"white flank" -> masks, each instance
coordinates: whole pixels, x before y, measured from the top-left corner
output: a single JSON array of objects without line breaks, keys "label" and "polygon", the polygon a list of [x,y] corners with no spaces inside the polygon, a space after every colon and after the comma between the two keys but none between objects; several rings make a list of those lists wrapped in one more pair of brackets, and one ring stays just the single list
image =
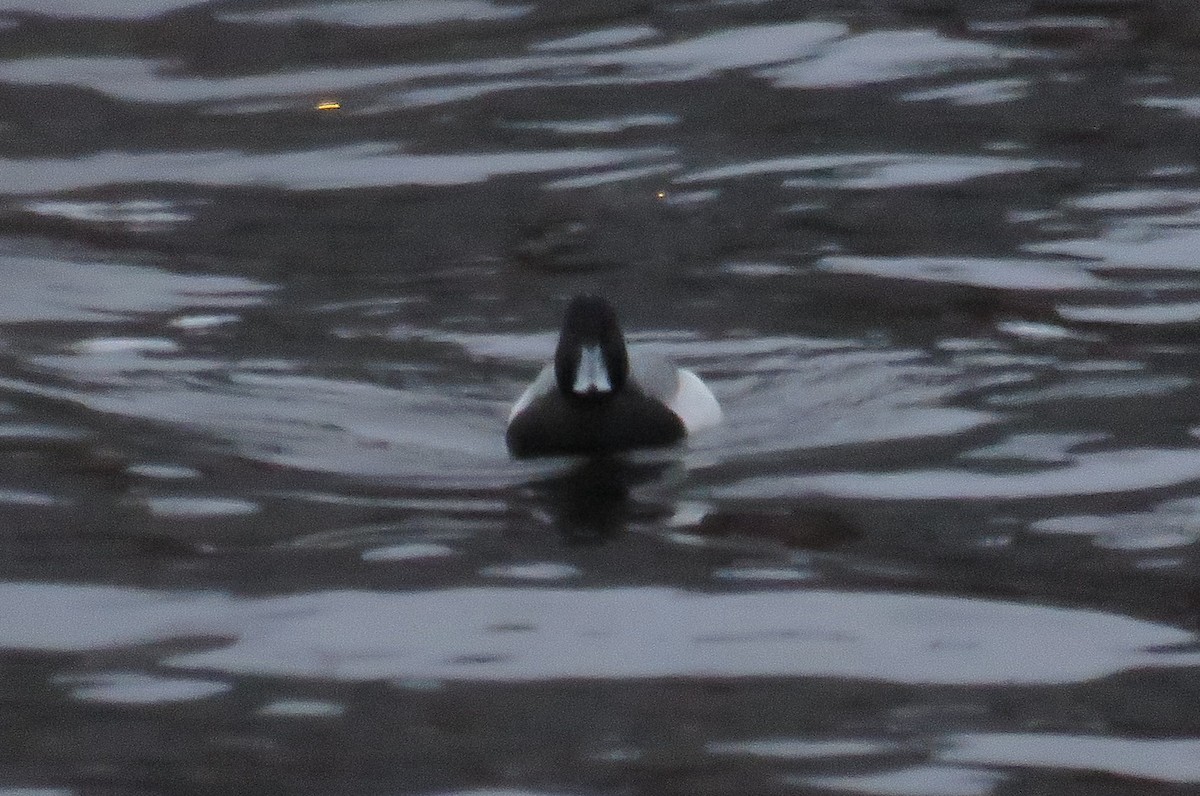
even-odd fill
[{"label": "white flank", "polygon": [[711,391],[695,373],[690,370],[681,368],[678,372],[678,388],[667,405],[683,422],[689,434],[717,425],[723,420],[723,414],[719,404]]}]

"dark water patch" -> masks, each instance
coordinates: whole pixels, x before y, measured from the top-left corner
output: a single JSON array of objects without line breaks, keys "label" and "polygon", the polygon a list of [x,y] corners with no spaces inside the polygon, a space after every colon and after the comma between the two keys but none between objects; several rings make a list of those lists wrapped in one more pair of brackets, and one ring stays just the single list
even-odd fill
[{"label": "dark water patch", "polygon": [[[28,727],[43,751],[24,769],[29,776],[58,765],[58,782],[90,773],[113,787],[138,777],[165,778],[168,771],[147,767],[153,760],[170,761],[169,770],[197,783],[272,782],[306,786],[338,783],[341,773],[312,762],[321,749],[344,749],[342,760],[380,787],[418,793],[434,781],[462,789],[492,785],[544,793],[566,788],[656,787],[671,790],[703,785],[712,792],[772,792],[784,778],[810,780],[890,776],[895,782],[930,769],[959,772],[964,781],[982,781],[1029,789],[1100,781],[1084,772],[1103,768],[1129,792],[1185,792],[1190,747],[1143,735],[1124,722],[1121,688],[1154,684],[1153,676],[1130,683],[1106,681],[1070,688],[1009,689],[1018,701],[995,689],[927,689],[823,680],[695,683],[664,681],[624,685],[577,683],[532,686],[388,687],[319,682],[286,690],[248,678],[223,696],[172,705],[175,718],[163,736],[147,736],[137,756],[126,746],[103,743],[97,725],[127,736],[138,716],[128,708],[66,703],[79,731],[64,735],[43,724]],[[1069,740],[1051,730],[1025,730],[1065,711],[1111,730]],[[34,685],[53,668],[54,660],[28,658],[5,668]],[[302,703],[352,707],[334,716],[282,715],[271,706]],[[582,712],[597,717],[586,725],[567,727],[556,718]],[[75,742],[47,746],[49,736]],[[464,755],[478,762],[464,767]]]}]

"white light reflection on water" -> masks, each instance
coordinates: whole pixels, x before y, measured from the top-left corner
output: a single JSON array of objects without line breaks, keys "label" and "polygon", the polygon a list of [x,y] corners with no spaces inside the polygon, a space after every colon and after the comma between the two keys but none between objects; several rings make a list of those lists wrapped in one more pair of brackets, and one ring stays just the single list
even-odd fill
[{"label": "white light reflection on water", "polygon": [[1200,268],[1200,259],[1195,254],[1200,247],[1200,228],[1175,228],[1142,224],[1115,227],[1099,237],[1072,239],[1025,245],[1025,249],[1033,252],[1066,255],[1094,260],[1095,266],[1107,268],[1158,269],[1170,268],[1190,270]]},{"label": "white light reflection on water", "polygon": [[1027,80],[1018,78],[1008,78],[967,82],[929,89],[913,91],[903,95],[901,99],[914,102],[924,102],[946,100],[957,105],[968,106],[983,105],[1013,101],[1025,97],[1028,92],[1029,84]]},{"label": "white light reflection on water", "polygon": [[895,744],[854,740],[824,740],[820,741],[788,738],[772,738],[732,742],[711,742],[707,747],[710,754],[726,756],[743,756],[773,759],[791,760],[822,759],[834,757],[863,756],[876,755],[896,751]]},{"label": "white light reflection on water", "polygon": [[1168,549],[1193,544],[1200,538],[1200,498],[1185,498],[1165,502],[1147,511],[1096,515],[1069,515],[1052,517],[1036,521],[1030,525],[1030,530],[1046,534],[1073,534],[1089,536],[1098,547],[1113,549],[1140,551]]},{"label": "white light reflection on water", "polygon": [[827,256],[819,261],[817,267],[830,272],[874,276],[885,278],[1021,290],[1044,290],[1051,291],[1105,288],[1109,284],[1089,273],[1081,263],[1064,260],[960,257],[889,257]]},{"label": "white light reflection on water", "polygon": [[785,186],[804,189],[811,188],[855,189],[903,187],[955,183],[986,176],[1021,173],[1046,168],[1060,168],[1068,164],[1059,161],[1037,160],[981,155],[945,155],[895,152],[862,152],[804,155],[772,158],[707,168],[677,177],[673,181],[678,184],[709,182],[768,174],[807,173],[811,176],[793,178],[783,181]]},{"label": "white light reflection on water", "polygon": [[952,468],[878,472],[841,472],[767,476],[746,479],[715,489],[718,496],[734,498],[759,498],[786,495],[819,495],[878,500],[975,500],[1024,499],[1080,495],[1102,495],[1179,485],[1200,480],[1200,448],[1174,449],[1141,448],[1078,454],[1068,465],[1010,473],[996,473]]},{"label": "white light reflection on water", "polygon": [[951,747],[937,756],[948,762],[994,766],[1052,768],[1087,771],[1100,771],[1126,777],[1139,777],[1167,782],[1200,783],[1200,738],[1148,739],[1108,736],[1094,736],[1047,733],[966,733],[951,737]]},{"label": "white light reflection on water", "polygon": [[992,460],[1014,459],[1032,462],[1061,463],[1068,463],[1073,457],[1072,451],[1081,445],[1098,442],[1107,439],[1108,435],[1100,433],[1022,433],[1013,435],[995,444],[965,452],[960,457],[967,459]]},{"label": "white light reflection on water", "polygon": [[967,767],[932,765],[919,765],[897,770],[863,775],[816,777],[786,777],[787,783],[837,791],[850,791],[855,793],[882,796],[984,796],[993,792],[994,786],[1004,778],[999,772]]},{"label": "white light reflection on water", "polygon": [[818,174],[811,177],[795,177],[784,182],[787,187],[804,189],[815,188],[830,188],[856,190],[893,188],[909,186],[952,184],[994,175],[1013,174],[1042,169],[1070,167],[1068,162],[1044,160],[1040,161],[973,155],[947,156],[916,154],[887,156],[874,163],[865,163],[860,167],[831,170],[829,174]]},{"label": "white light reflection on water", "polygon": [[553,190],[588,188],[612,183],[639,179],[648,176],[672,172],[678,170],[679,164],[671,162],[647,167],[610,170],[587,175],[563,178],[546,183],[545,188]]},{"label": "white light reflection on water", "polygon": [[1145,107],[1166,109],[1178,111],[1188,117],[1200,117],[1200,97],[1192,97],[1152,97],[1139,100]]},{"label": "white light reflection on water", "polygon": [[1066,320],[1094,323],[1107,323],[1137,325],[1176,324],[1194,323],[1200,321],[1200,302],[1156,302],[1147,304],[1127,306],[1089,306],[1061,305],[1056,308],[1057,313]]},{"label": "white light reflection on water", "polygon": [[604,118],[573,119],[542,121],[514,122],[503,124],[506,128],[518,130],[532,130],[552,132],[561,135],[590,135],[613,134],[640,127],[661,127],[677,125],[681,121],[679,117],[672,114],[632,114],[624,116]]},{"label": "white light reflection on water", "polygon": [[262,716],[290,718],[302,717],[307,718],[338,718],[345,714],[346,706],[340,703],[317,700],[286,699],[273,702],[261,708],[257,713]]},{"label": "white light reflection on water", "polygon": [[1107,400],[1125,398],[1161,396],[1181,392],[1191,386],[1193,380],[1184,376],[1123,375],[1119,373],[1100,373],[1093,376],[1088,375],[1069,377],[1056,384],[1014,391],[988,397],[987,404],[998,407],[1018,407],[1042,405],[1048,402],[1078,399]]},{"label": "white light reflection on water", "polygon": [[345,2],[295,4],[255,11],[220,13],[217,18],[230,22],[265,24],[286,24],[300,22],[312,22],[367,27],[412,26],[451,22],[480,22],[510,19],[526,15],[532,6],[508,5],[501,6],[479,0],[352,0]]},{"label": "white light reflection on water", "polygon": [[51,495],[21,490],[7,489],[0,489],[0,504],[30,506],[50,507],[61,504],[61,499]]},{"label": "white light reflection on water", "polygon": [[836,41],[828,45],[814,58],[795,64],[767,70],[762,73],[783,88],[841,88],[942,73],[967,68],[994,67],[1030,54],[985,43],[946,37],[933,30],[897,30],[868,32]]},{"label": "white light reflection on water", "polygon": [[432,796],[567,796],[565,792],[502,788],[483,788],[467,790],[458,789],[433,793]]},{"label": "white light reflection on water", "polygon": [[112,321],[116,316],[169,311],[193,307],[240,307],[263,303],[273,287],[239,277],[176,274],[164,270],[107,262],[57,260],[0,254],[0,273],[4,280],[4,290],[0,292],[0,323],[46,320],[69,321]]},{"label": "white light reflection on water", "polygon": [[140,199],[109,201],[73,201],[60,199],[32,201],[25,204],[25,209],[38,215],[63,218],[71,220],[121,227],[134,231],[164,231],[168,228],[192,220],[193,214],[178,204],[164,200]]},{"label": "white light reflection on water", "polygon": [[671,149],[582,149],[450,154],[409,154],[392,144],[372,143],[305,151],[289,151],[256,155],[227,151],[169,152],[138,153],[110,151],[80,157],[12,159],[0,158],[0,178],[12,193],[40,193],[121,184],[188,182],[195,185],[224,186],[254,185],[306,190],[323,190],[404,185],[457,185],[480,182],[498,175],[572,171],[671,157]]},{"label": "white light reflection on water", "polygon": [[452,548],[445,545],[431,542],[410,542],[371,549],[363,552],[362,557],[364,561],[415,561],[435,559],[454,555],[456,551]]},{"label": "white light reflection on water", "polygon": [[64,685],[74,685],[71,696],[82,701],[133,705],[170,703],[203,699],[231,691],[231,685],[222,682],[163,677],[135,672],[106,672],[98,674],[61,677],[57,682]]},{"label": "white light reflection on water", "polygon": [[[498,81],[501,87],[514,80],[540,86],[576,85],[582,81],[595,84],[635,84],[686,81],[710,76],[723,69],[748,68],[806,58],[820,45],[840,36],[848,29],[842,23],[802,21],[769,25],[737,27],[665,44],[572,53],[558,53],[482,59],[304,71],[221,78],[182,76],[171,73],[170,64],[137,58],[98,57],[76,58],[52,56],[9,60],[2,62],[6,82],[35,85],[61,84],[92,88],[117,98],[139,102],[201,102],[225,104],[244,100],[290,97],[308,99],[315,95],[360,90],[402,90],[396,104],[405,104],[403,92],[417,88],[412,84],[451,80]],[[495,90],[488,84],[457,84],[440,87],[476,94]]]},{"label": "white light reflection on water", "polygon": [[[1022,769],[1078,771],[1172,783],[1200,783],[1200,738],[1162,739],[1056,733],[996,732],[951,734],[940,738],[931,763],[860,775],[816,777],[788,777],[789,782],[824,788],[890,796],[978,796],[991,793],[998,782],[1008,777],[997,769],[1007,769],[1010,777]],[[814,748],[822,745],[809,742]]]},{"label": "white light reflection on water", "polygon": [[1120,212],[1141,211],[1200,204],[1200,191],[1192,189],[1138,188],[1102,192],[1082,196],[1067,203],[1069,207],[1095,211],[1111,211]]},{"label": "white light reflection on water", "polygon": [[559,51],[585,50],[620,46],[655,37],[659,34],[657,29],[648,25],[622,25],[540,42],[532,46],[533,50]]},{"label": "white light reflection on water", "polygon": [[[1080,236],[1025,244],[1024,250],[1045,254],[1056,254],[1091,260],[1094,267],[1113,269],[1170,269],[1195,270],[1200,262],[1195,255],[1200,239],[1200,194],[1195,189],[1141,187],[1090,194],[1065,200],[1063,207],[1095,215],[1101,232],[1093,237]],[[1162,211],[1154,214],[1146,213],[1152,210]]]},{"label": "white light reflection on water", "polygon": [[[5,649],[75,651],[110,648],[191,637],[229,637],[231,642],[207,651],[172,655],[163,663],[196,671],[354,680],[403,679],[530,681],[575,678],[837,676],[907,683],[1069,683],[1102,677],[1133,668],[1191,666],[1200,662],[1198,653],[1151,651],[1195,642],[1192,634],[1175,628],[1100,612],[995,601],[920,595],[809,590],[763,591],[736,594],[686,592],[657,586],[592,589],[480,587],[408,592],[339,591],[256,598],[217,593],[179,593],[97,586],[1,583],[0,601],[10,608],[0,616],[0,646]],[[523,633],[495,633],[493,627],[528,627]]]},{"label": "white light reflection on water", "polygon": [[123,20],[147,20],[172,11],[205,4],[206,0],[88,0],[84,2],[77,0],[0,0],[0,12],[19,12],[34,13],[56,18],[93,18]]}]

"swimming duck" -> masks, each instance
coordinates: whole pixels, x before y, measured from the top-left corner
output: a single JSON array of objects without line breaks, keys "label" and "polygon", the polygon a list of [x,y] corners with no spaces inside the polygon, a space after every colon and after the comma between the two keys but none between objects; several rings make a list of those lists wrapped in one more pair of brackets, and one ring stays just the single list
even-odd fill
[{"label": "swimming duck", "polygon": [[510,412],[506,440],[510,453],[517,458],[551,455],[602,455],[638,448],[667,446],[681,441],[687,434],[718,424],[723,414],[712,392],[693,371],[677,368],[666,359],[636,351],[629,355],[614,309],[605,299],[591,294],[573,297],[565,313],[553,361],[546,366],[515,403]]}]

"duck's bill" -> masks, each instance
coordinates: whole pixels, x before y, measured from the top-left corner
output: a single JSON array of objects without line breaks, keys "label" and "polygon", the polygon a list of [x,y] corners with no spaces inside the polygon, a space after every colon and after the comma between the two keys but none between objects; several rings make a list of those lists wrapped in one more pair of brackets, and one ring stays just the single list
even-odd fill
[{"label": "duck's bill", "polygon": [[612,392],[612,385],[601,347],[597,345],[581,346],[580,360],[578,364],[572,389],[577,395],[606,394]]}]

